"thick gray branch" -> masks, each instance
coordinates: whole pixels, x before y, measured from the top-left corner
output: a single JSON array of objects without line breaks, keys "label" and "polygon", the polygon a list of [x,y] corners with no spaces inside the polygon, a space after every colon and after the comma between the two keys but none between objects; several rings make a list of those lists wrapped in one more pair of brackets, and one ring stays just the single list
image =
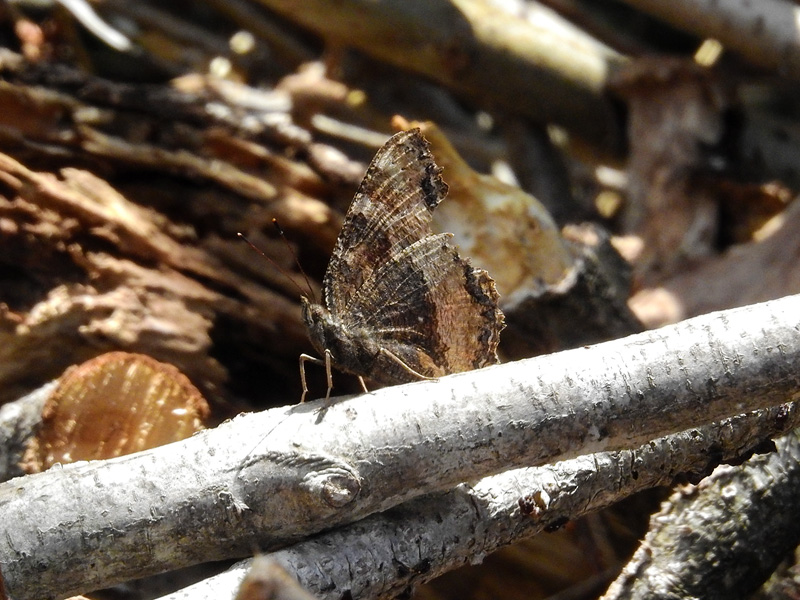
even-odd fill
[{"label": "thick gray branch", "polygon": [[704,38],[709,37],[716,38],[726,47],[738,53],[751,63],[771,70],[781,75],[795,80],[800,79],[800,40],[797,34],[797,24],[800,19],[800,8],[795,3],[785,0],[761,0],[754,2],[747,0],[675,0],[668,2],[657,0],[625,0],[628,5],[663,19],[675,26]]},{"label": "thick gray branch", "polygon": [[5,530],[0,538],[0,558],[8,590],[16,600],[62,596],[197,562],[246,555],[255,547],[272,548],[386,509],[421,495],[448,490],[458,484],[516,467],[538,465],[593,452],[633,448],[660,436],[798,398],[800,376],[800,297],[789,298],[701,317],[617,341],[416,384],[395,387],[341,401],[318,414],[318,402],[241,417],[179,443],[110,461],[71,464],[0,485],[0,504]]},{"label": "thick gray branch", "polygon": [[694,489],[678,491],[651,520],[651,527],[643,544],[604,598],[608,600],[659,598],[665,599],[702,598],[710,600],[731,600],[750,597],[800,541],[800,522],[796,514],[797,498],[800,493],[800,440],[796,431],[777,441],[778,452],[753,458],[739,468],[721,467]]},{"label": "thick gray branch", "polygon": [[[463,485],[448,493],[424,497],[334,531],[317,536],[270,555],[298,578],[303,586],[320,599],[408,597],[407,589],[461,565],[475,562],[500,547],[614,503],[641,490],[672,483],[678,477],[695,478],[710,471],[721,460],[735,459],[773,433],[778,422],[784,432],[800,425],[800,406],[795,403],[732,418],[716,424],[661,438],[634,450],[592,454],[549,466],[518,469],[483,479],[471,486]],[[231,596],[253,561],[246,560],[217,576],[170,595],[160,600],[203,600]],[[775,522],[794,521],[791,510],[775,516]]]},{"label": "thick gray branch", "polygon": [[[608,75],[625,62],[624,58],[559,16],[540,6],[536,25],[506,13],[485,0],[440,0],[417,3],[395,0],[379,2],[348,0],[333,3],[309,0],[301,4],[285,0],[258,0],[264,6],[338,44],[355,48],[380,60],[427,77],[480,102],[502,107],[540,122],[555,121],[587,138],[609,145],[610,140],[619,141],[612,108],[603,94]],[[401,37],[395,34],[400,30],[406,32]]]},{"label": "thick gray branch", "polygon": [[34,435],[41,424],[41,414],[48,397],[53,391],[57,384],[51,382],[21,399],[0,406],[0,481],[4,481],[12,477],[24,474],[21,465],[27,444]]}]

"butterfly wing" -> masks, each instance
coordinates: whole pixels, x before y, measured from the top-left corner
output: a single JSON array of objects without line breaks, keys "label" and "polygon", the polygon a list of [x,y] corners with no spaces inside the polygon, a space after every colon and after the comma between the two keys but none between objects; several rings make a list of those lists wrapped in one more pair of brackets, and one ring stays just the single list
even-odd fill
[{"label": "butterfly wing", "polygon": [[[373,272],[352,298],[347,314],[342,315],[342,321],[347,327],[367,329],[377,344],[393,354],[414,370],[429,377],[470,370],[499,362],[496,352],[504,317],[497,305],[498,297],[494,283],[485,271],[473,268],[449,242],[452,234],[428,235],[399,251]],[[386,382],[413,381],[417,377],[390,360],[379,360],[371,377]]]},{"label": "butterfly wing", "polygon": [[378,152],[371,163],[347,213],[323,282],[325,304],[332,314],[339,316],[346,314],[353,298],[359,291],[365,281],[373,277],[375,270],[404,248],[430,234],[431,213],[447,193],[447,186],[439,177],[440,170],[435,164],[427,143],[417,128],[394,135]]}]

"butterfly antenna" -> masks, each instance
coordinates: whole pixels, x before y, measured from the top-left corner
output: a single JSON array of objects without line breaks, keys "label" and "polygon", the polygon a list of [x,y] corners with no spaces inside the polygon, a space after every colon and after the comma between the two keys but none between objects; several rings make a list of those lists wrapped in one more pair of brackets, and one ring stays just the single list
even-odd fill
[{"label": "butterfly antenna", "polygon": [[[254,250],[276,267],[297,289],[301,295],[305,295],[306,293],[297,283],[291,274],[274,260],[267,255],[240,232],[236,234],[249,245]],[[311,285],[308,278],[301,268],[301,271],[308,286],[311,299],[316,303]],[[297,258],[294,252],[288,244],[281,230],[281,235],[289,248],[298,266]]]},{"label": "butterfly antenna", "polygon": [[309,278],[303,268],[296,254],[290,244],[289,244],[285,234],[278,222],[277,218],[273,218],[272,221],[273,225],[276,229],[281,238],[294,259],[295,263],[303,277],[307,285],[309,292],[309,297],[316,303],[317,301],[314,294]]}]

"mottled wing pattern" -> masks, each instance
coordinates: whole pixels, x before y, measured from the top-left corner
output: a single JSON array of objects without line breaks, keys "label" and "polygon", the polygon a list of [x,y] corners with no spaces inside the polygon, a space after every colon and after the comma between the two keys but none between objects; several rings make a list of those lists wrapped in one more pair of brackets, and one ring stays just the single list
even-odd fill
[{"label": "mottled wing pattern", "polygon": [[[401,250],[375,270],[353,297],[347,314],[340,315],[342,322],[351,327],[368,329],[379,346],[388,350],[417,372],[430,377],[470,370],[499,362],[496,352],[504,317],[497,305],[498,297],[494,283],[485,271],[473,268],[467,260],[461,258],[449,241],[452,235],[446,233],[428,236]],[[375,377],[385,382],[414,381],[414,375],[383,359],[377,367]],[[385,302],[376,307],[370,299],[385,298]]]},{"label": "mottled wing pattern", "polygon": [[323,282],[325,304],[332,314],[342,317],[349,311],[353,297],[378,268],[404,248],[430,234],[431,213],[447,193],[447,187],[440,177],[427,143],[417,128],[394,135],[375,155],[347,213]]}]

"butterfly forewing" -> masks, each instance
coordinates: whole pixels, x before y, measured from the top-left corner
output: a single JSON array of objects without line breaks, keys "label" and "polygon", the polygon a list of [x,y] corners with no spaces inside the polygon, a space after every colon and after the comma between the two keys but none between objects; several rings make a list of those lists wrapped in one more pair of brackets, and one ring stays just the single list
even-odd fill
[{"label": "butterfly forewing", "polygon": [[324,279],[325,304],[333,314],[342,314],[347,311],[352,297],[379,266],[402,249],[431,233],[430,224],[432,211],[447,193],[447,187],[441,179],[426,142],[417,129],[396,134],[378,152],[372,161],[347,213]]}]

